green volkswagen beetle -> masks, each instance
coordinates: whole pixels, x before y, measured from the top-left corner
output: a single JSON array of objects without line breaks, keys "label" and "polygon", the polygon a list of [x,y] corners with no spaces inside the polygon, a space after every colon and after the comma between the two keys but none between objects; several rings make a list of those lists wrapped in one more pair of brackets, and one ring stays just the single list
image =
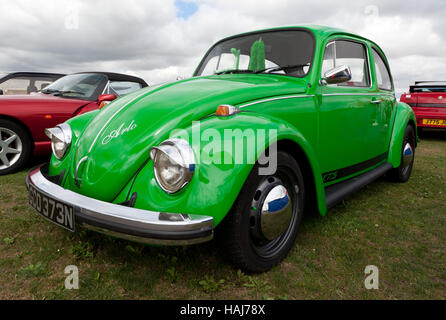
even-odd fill
[{"label": "green volkswagen beetle", "polygon": [[378,45],[370,40],[341,30],[317,26],[276,28],[246,33],[223,39],[209,49],[191,78],[141,90],[112,102],[107,107],[80,116],[45,131],[52,141],[53,155],[51,161],[30,171],[27,177],[30,204],[43,216],[63,228],[74,231],[81,226],[107,234],[140,242],[159,245],[178,245],[193,244],[211,240],[215,233],[227,255],[245,271],[264,272],[283,260],[293,245],[304,213],[316,212],[324,216],[328,209],[356,190],[385,174],[395,181],[404,182],[410,178],[417,140],[416,120],[410,106],[396,101],[392,78],[386,57]]}]

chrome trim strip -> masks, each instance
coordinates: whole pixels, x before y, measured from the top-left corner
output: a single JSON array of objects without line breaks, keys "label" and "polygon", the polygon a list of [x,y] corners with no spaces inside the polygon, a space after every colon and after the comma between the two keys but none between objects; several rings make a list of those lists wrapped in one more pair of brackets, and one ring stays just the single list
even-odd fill
[{"label": "chrome trim strip", "polygon": [[290,96],[287,96],[272,98],[261,100],[245,104],[239,106],[239,108],[243,108],[249,106],[266,102],[280,100],[286,99],[303,98],[309,97],[313,97],[316,95],[294,95]]},{"label": "chrome trim strip", "polygon": [[110,83],[110,80],[108,80],[105,87],[104,88],[102,94],[106,94],[107,90],[108,91]]},{"label": "chrome trim strip", "polygon": [[95,138],[88,151],[88,153],[90,153],[97,140],[107,126],[119,112],[120,112],[126,107],[133,102],[143,96],[147,94],[147,93],[145,90],[142,94],[133,99],[126,103],[110,117],[101,129]]},{"label": "chrome trim strip", "polygon": [[[187,243],[191,242],[196,243],[203,242],[211,239],[213,235],[213,218],[209,216],[190,214],[181,214],[150,211],[119,205],[90,198],[61,187],[45,178],[40,169],[42,167],[38,167],[30,172],[27,177],[27,183],[30,184],[41,193],[50,198],[74,207],[74,215],[85,223],[91,225],[86,221],[97,221],[104,225],[114,225],[123,230],[128,230],[129,233],[119,231],[119,233],[106,227],[99,227],[111,232],[123,234],[124,235],[133,236],[130,231],[135,230],[149,234],[162,234],[162,237],[155,237],[155,241],[151,236],[141,236],[149,243],[155,243],[180,244],[185,241]],[[192,236],[189,238],[187,233],[194,234],[202,233],[202,235],[196,237]],[[178,240],[177,234],[184,235]],[[168,237],[172,235],[171,239]]]},{"label": "chrome trim strip", "polygon": [[75,179],[75,183],[79,188],[80,186],[80,184],[78,180],[78,172],[81,164],[87,160],[88,158],[88,156],[85,156],[82,158],[81,159],[76,166],[75,170],[74,181]]}]

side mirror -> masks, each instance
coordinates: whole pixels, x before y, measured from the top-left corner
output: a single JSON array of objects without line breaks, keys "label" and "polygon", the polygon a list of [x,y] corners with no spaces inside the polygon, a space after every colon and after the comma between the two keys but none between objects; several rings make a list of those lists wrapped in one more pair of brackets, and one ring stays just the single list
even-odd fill
[{"label": "side mirror", "polygon": [[2,89],[0,89],[0,95],[3,95],[4,93]]},{"label": "side mirror", "polygon": [[352,79],[352,75],[350,67],[346,65],[343,65],[332,69],[328,71],[324,74],[324,78],[320,81],[322,85],[331,84],[335,84],[344,83],[349,81]]},{"label": "side mirror", "polygon": [[103,95],[99,95],[97,103],[100,105],[104,102],[110,102],[116,99],[118,97],[114,94],[101,94]]}]

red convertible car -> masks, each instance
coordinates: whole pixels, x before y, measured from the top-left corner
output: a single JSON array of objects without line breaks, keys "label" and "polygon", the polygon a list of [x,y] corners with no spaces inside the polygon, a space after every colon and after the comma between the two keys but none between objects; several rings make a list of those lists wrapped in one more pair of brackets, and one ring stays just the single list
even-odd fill
[{"label": "red convertible car", "polygon": [[400,100],[410,105],[414,111],[416,116],[418,129],[427,128],[435,128],[446,129],[446,82],[424,81],[417,81],[414,86],[410,86],[410,92],[402,95]]},{"label": "red convertible car", "polygon": [[33,155],[37,156],[51,154],[51,142],[45,134],[44,130],[64,122],[70,118],[101,107],[105,103],[113,100],[120,96],[124,95],[147,86],[145,81],[136,77],[121,74],[100,72],[86,72],[68,75],[59,79],[39,92],[27,95],[0,96],[0,175],[8,174],[19,170],[27,161]]}]

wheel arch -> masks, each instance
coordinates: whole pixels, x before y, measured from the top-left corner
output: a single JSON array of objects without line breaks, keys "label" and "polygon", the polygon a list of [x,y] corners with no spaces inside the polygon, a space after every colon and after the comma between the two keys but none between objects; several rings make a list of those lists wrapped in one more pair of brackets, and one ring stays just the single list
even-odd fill
[{"label": "wheel arch", "polygon": [[33,152],[34,150],[34,140],[32,134],[27,125],[18,119],[14,117],[8,115],[0,114],[0,120],[7,120],[12,122],[19,126],[25,131],[28,136],[32,150],[30,151]]},{"label": "wheel arch", "polygon": [[305,200],[306,205],[305,210],[306,213],[320,213],[318,205],[314,171],[308,158],[304,150],[299,144],[292,140],[285,139],[278,141],[278,151],[283,151],[289,154],[294,158],[301,168],[302,173],[304,178],[305,187],[306,191]]},{"label": "wheel arch", "polygon": [[399,167],[401,163],[401,152],[404,136],[405,129],[408,125],[412,125],[414,128],[416,136],[416,142],[418,137],[416,121],[415,115],[411,107],[405,103],[399,102],[397,105],[395,119],[390,143],[388,160],[392,165],[395,168]]}]

